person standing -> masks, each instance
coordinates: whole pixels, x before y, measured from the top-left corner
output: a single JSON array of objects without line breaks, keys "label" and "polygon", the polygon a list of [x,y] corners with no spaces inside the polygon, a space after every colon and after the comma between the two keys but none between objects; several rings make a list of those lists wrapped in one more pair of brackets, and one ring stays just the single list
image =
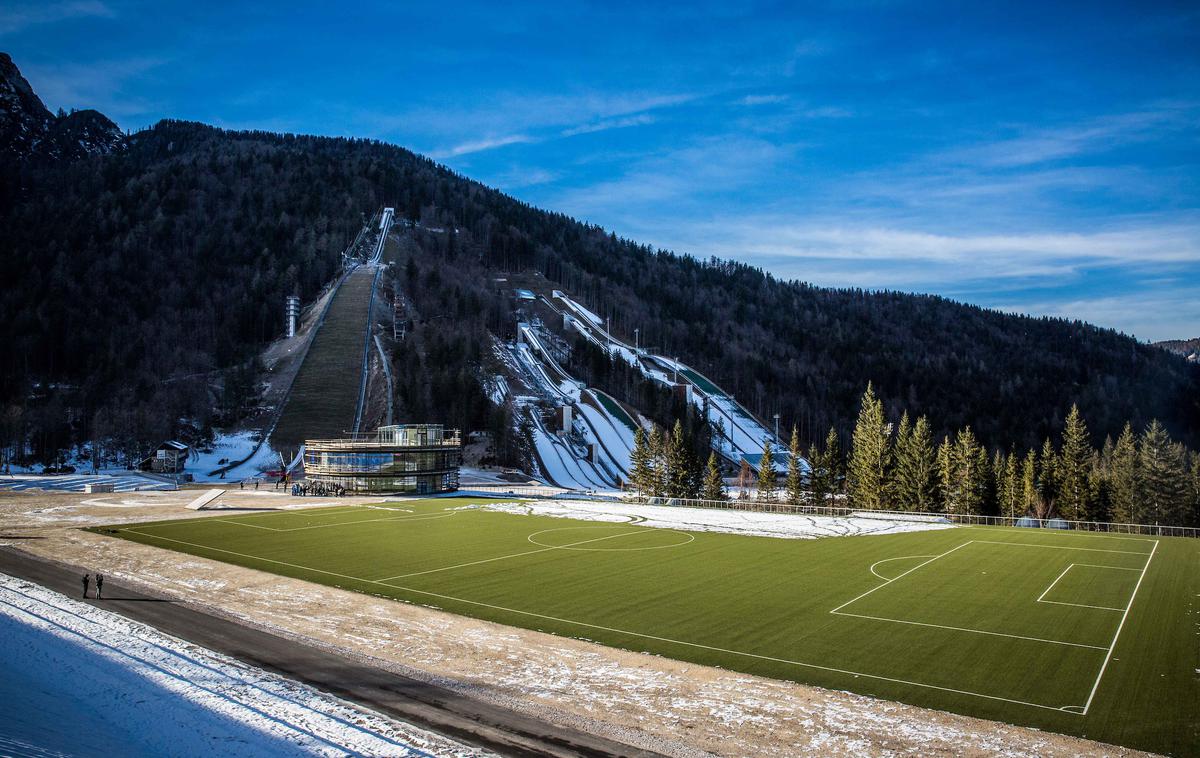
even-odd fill
[{"label": "person standing", "polygon": [[95,579],[96,583],[96,595],[97,599],[102,599],[102,586],[104,578],[102,574],[97,574]]},{"label": "person standing", "polygon": [[87,599],[88,595],[88,590],[90,579],[90,575],[86,574],[82,576],[83,594],[83,598]]}]

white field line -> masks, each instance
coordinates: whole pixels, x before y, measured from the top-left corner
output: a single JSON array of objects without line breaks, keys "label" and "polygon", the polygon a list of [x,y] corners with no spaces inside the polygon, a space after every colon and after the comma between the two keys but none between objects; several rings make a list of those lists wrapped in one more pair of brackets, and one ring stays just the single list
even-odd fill
[{"label": "white field line", "polygon": [[1071,563],[1063,571],[1043,592],[1036,600],[1035,602],[1087,608],[1121,612],[1125,610],[1124,608],[1118,608],[1060,601],[1044,600],[1045,597],[1058,582],[1072,568],[1077,566],[1094,568],[1133,571],[1140,571],[1140,569],[1125,567],[1108,566],[1093,564],[1087,564]]},{"label": "white field line", "polygon": [[840,611],[830,611],[836,615],[911,625],[935,628],[993,636],[1005,637],[1037,642],[1067,646],[1100,650],[1106,650],[1106,647],[1019,635],[968,628],[921,622],[873,616]]},{"label": "white field line", "polygon": [[984,544],[1011,545],[1067,550],[1114,553],[1140,555],[1144,556],[1150,554],[1142,551],[1130,551],[1107,549],[1091,548],[1068,546],[1052,545],[1003,541],[973,540],[973,542],[978,542]]},{"label": "white field line", "polygon": [[141,532],[129,527],[126,531],[131,531],[152,538],[263,562],[271,563],[360,582],[376,584],[420,595],[541,619],[689,647],[828,672],[882,681],[1027,706],[1046,710],[1084,715],[1076,711],[1067,709],[1078,706],[1058,707],[1010,698],[873,674],[735,650],[603,626],[490,604],[386,583],[382,581],[365,579],[272,559],[265,558],[171,538]]},{"label": "white field line", "polygon": [[1147,558],[1129,601],[1124,611],[1112,641],[1088,698],[1083,707],[1082,714],[1086,715],[1094,698],[1118,640],[1129,612],[1132,606],[1159,544],[1157,540]]},{"label": "white field line", "polygon": [[929,558],[937,556],[921,555],[914,555],[912,556],[902,556],[880,560],[876,562],[869,567],[869,571],[877,577],[886,581],[888,578],[881,575],[875,571],[875,567],[882,563],[891,561],[915,558]]},{"label": "white field line", "polygon": [[1098,606],[1085,604],[1073,603],[1058,601],[1041,600],[1040,602],[1046,604],[1054,604],[1066,606],[1079,607],[1093,609],[1121,612],[1125,609],[1122,608],[1116,608],[1104,606]]},{"label": "white field line", "polygon": [[568,549],[580,545],[592,543],[649,531],[653,531],[653,528],[646,528],[635,531],[621,533],[604,537],[590,539],[559,546],[546,547],[514,554],[506,555],[427,570],[423,571],[383,578],[377,581],[385,582],[397,579],[419,576],[446,571],[503,560],[536,554],[550,551]]},{"label": "white field line", "polygon": [[290,532],[314,529],[332,528],[364,523],[425,520],[447,518],[456,515],[455,511],[442,514],[418,516],[401,516],[367,519],[329,524],[322,524],[289,528],[276,528],[223,519],[210,519],[215,521],[275,532]]},{"label": "white field line", "polygon": [[841,609],[907,575],[932,562],[974,542],[973,540],[963,543],[941,554],[936,555],[893,578],[885,580],[884,582],[835,608],[830,611],[830,613],[836,613]]},{"label": "white field line", "polygon": [[1068,572],[1075,564],[1069,564],[1060,574],[1043,592],[1037,599],[1036,602],[1041,602],[1044,597]]},{"label": "white field line", "polygon": [[994,532],[1002,531],[1033,536],[1042,533],[1051,534],[1055,536],[1090,537],[1094,538],[1136,541],[1155,543],[1156,539],[1145,537],[1137,537],[1110,533],[1090,532],[1043,528],[1010,528],[981,525],[959,525],[959,529],[979,529]]}]

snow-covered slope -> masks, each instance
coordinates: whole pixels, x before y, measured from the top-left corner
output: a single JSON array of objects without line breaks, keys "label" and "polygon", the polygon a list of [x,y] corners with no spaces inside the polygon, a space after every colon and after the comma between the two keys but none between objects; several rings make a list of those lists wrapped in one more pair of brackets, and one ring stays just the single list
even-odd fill
[{"label": "snow-covered slope", "polygon": [[603,321],[591,311],[557,289],[553,297],[562,307],[555,310],[570,316],[569,325],[593,343],[640,370],[645,377],[667,386],[682,384],[687,386],[690,400],[696,407],[706,411],[709,419],[720,432],[714,441],[714,449],[736,465],[745,460],[756,470],[761,460],[765,440],[771,442],[776,468],[781,471],[786,468],[787,454],[786,447],[731,396],[698,371],[676,360],[637,349],[616,338],[603,327]]},{"label": "snow-covered slope", "polygon": [[474,756],[483,752],[351,704],[303,685],[174,638],[149,627],[8,575],[0,574],[0,703],[0,754],[35,755],[228,755],[251,756],[309,755]]}]

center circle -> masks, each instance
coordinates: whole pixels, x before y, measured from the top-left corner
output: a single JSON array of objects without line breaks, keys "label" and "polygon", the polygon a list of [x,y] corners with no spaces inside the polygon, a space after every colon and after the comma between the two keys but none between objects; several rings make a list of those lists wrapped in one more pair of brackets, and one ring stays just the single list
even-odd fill
[{"label": "center circle", "polygon": [[695,539],[694,535],[678,530],[647,527],[637,528],[625,523],[600,526],[565,527],[542,530],[529,535],[527,539],[533,544],[548,548],[578,551],[599,552],[612,552],[654,550],[677,547],[690,543]]}]

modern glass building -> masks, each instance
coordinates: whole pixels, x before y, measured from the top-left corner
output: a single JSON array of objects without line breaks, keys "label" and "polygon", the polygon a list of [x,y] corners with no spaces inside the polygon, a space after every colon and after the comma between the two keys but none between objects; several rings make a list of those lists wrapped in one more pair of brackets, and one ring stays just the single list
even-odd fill
[{"label": "modern glass building", "polygon": [[364,493],[398,493],[425,494],[457,490],[462,456],[461,436],[458,430],[446,430],[440,425],[421,424],[382,426],[372,435],[357,435],[351,438],[306,440],[304,457],[305,475],[308,480],[342,486],[348,491]]}]

